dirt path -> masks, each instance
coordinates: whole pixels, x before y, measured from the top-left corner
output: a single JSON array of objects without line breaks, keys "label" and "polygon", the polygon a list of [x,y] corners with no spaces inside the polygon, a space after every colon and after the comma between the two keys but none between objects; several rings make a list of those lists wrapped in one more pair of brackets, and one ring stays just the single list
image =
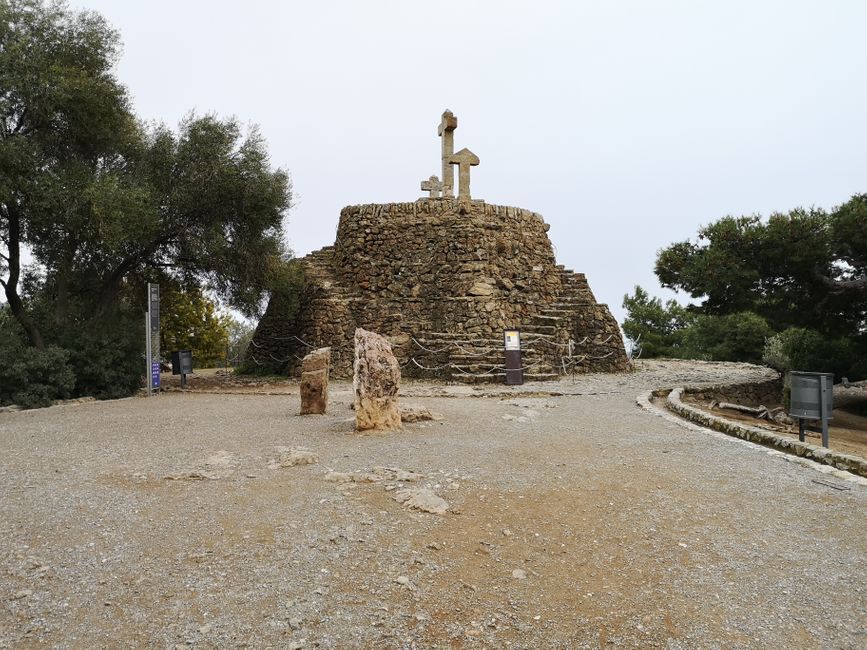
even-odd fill
[{"label": "dirt path", "polygon": [[[668,363],[646,364],[634,375],[584,377],[577,381],[509,389],[408,385],[405,400],[440,412],[444,420],[406,425],[401,434],[352,434],[349,386],[336,385],[329,416],[297,417],[297,396],[184,394],[0,414],[0,511],[4,530],[0,548],[0,646],[317,647],[668,647],[863,647],[867,634],[867,487],[827,479],[817,472],[728,440],[684,429],[634,406],[639,390],[691,381],[758,378],[763,371],[741,365]],[[406,509],[391,498],[399,489],[425,485],[448,501],[451,511],[441,516]],[[380,465],[424,473],[420,483],[326,481],[326,472],[369,472]],[[308,448],[320,456],[316,464],[276,468],[282,447]]]}]

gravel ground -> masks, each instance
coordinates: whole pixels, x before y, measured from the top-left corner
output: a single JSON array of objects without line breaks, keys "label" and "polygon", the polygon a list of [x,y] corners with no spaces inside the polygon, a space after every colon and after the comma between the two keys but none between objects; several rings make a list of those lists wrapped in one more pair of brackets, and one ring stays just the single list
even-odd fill
[{"label": "gravel ground", "polygon": [[[441,421],[407,424],[401,433],[353,434],[350,385],[333,383],[330,412],[324,416],[297,417],[298,395],[231,395],[172,393],[156,398],[63,406],[30,412],[0,413],[0,572],[0,646],[5,647],[468,647],[795,647],[864,648],[867,643],[867,489],[717,436],[690,430],[635,407],[635,396],[648,388],[763,378],[766,371],[745,365],[646,361],[630,375],[593,375],[521,388],[406,385],[403,400],[442,414]],[[444,516],[409,509],[392,498],[406,486],[430,488],[450,504]],[[405,484],[386,471],[378,482],[331,482],[327,471],[369,473],[379,466],[416,471],[426,478]],[[315,464],[279,467],[286,448],[309,449],[319,457]]]}]

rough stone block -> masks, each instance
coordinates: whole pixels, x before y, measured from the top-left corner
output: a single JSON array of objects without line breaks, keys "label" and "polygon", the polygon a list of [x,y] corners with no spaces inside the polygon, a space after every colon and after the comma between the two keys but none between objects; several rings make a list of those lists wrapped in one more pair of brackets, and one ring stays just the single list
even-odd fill
[{"label": "rough stone block", "polygon": [[328,392],[328,378],[330,366],[331,348],[326,347],[315,350],[304,357],[302,361],[302,373],[300,385],[300,392],[301,400],[300,415],[315,414],[324,414],[327,408]]},{"label": "rough stone block", "polygon": [[372,332],[357,327],[354,337],[354,360],[353,369],[354,407],[356,419],[356,430],[396,430],[401,428],[401,419],[397,398],[400,382],[400,367],[386,338]]}]

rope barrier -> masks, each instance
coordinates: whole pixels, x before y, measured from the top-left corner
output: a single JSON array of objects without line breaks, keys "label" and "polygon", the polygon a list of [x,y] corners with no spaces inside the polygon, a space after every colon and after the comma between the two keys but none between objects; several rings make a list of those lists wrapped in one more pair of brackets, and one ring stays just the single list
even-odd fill
[{"label": "rope barrier", "polygon": [[437,350],[433,350],[428,348],[421,344],[418,340],[411,336],[411,340],[420,348],[425,351],[433,354],[437,354],[443,352],[448,351],[448,347]]}]

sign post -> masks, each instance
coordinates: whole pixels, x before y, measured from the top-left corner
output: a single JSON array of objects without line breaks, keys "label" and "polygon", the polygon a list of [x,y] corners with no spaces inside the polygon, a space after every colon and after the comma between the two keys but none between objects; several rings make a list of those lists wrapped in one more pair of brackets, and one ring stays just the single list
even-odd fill
[{"label": "sign post", "polygon": [[148,385],[148,396],[159,393],[160,383],[160,303],[159,288],[157,284],[148,283],[147,287],[148,297],[148,310],[146,316],[146,354]]},{"label": "sign post", "polygon": [[523,375],[520,338],[520,330],[514,330],[504,330],[504,336],[505,358],[505,383],[508,385],[523,385]]}]

